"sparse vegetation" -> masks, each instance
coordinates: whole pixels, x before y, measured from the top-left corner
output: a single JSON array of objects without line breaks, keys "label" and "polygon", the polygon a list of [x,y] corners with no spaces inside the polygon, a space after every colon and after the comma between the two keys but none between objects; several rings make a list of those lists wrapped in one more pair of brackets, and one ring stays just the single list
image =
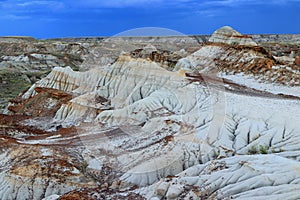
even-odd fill
[{"label": "sparse vegetation", "polygon": [[261,154],[268,154],[268,147],[266,146],[260,145],[259,148]]},{"label": "sparse vegetation", "polygon": [[6,106],[9,100],[16,97],[17,96],[25,90],[29,88],[31,84],[21,73],[15,72],[0,71],[0,109],[4,109]]},{"label": "sparse vegetation", "polygon": [[248,148],[248,153],[249,155],[258,154],[258,151],[256,146],[252,146],[249,150]]},{"label": "sparse vegetation", "polygon": [[267,146],[260,145],[258,146],[252,146],[252,147],[248,149],[248,153],[249,155],[260,154],[268,154],[269,147]]}]

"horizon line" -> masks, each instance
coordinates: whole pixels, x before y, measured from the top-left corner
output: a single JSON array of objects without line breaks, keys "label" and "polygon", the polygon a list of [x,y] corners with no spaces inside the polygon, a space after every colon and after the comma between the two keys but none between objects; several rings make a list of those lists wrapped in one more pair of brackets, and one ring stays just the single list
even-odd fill
[{"label": "horizon line", "polygon": [[[184,35],[139,35],[126,35],[106,36],[66,36],[58,37],[40,38],[32,36],[24,35],[8,35],[0,36],[0,39],[17,39],[44,40],[66,39],[88,39],[107,38],[124,38],[131,37],[138,38],[157,37],[186,37],[205,36],[210,36],[213,34],[188,34]],[[258,35],[300,35],[300,33],[251,33],[249,34],[242,34],[245,35],[253,36]]]}]

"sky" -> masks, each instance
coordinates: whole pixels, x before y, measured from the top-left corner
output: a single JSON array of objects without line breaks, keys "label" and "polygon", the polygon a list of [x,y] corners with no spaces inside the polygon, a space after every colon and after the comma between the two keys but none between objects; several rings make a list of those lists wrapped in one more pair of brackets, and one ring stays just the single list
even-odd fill
[{"label": "sky", "polygon": [[[282,34],[300,34],[300,0],[187,0],[59,0],[31,0],[27,1],[21,0],[0,0],[0,36],[30,36],[38,38],[78,37],[93,36],[112,36],[128,30],[144,27],[157,27],[169,29],[188,35],[201,34],[211,34],[217,29],[223,26],[228,25],[240,32],[246,34],[254,34],[258,33],[265,34],[271,33]],[[163,33],[150,33],[159,35]]]}]

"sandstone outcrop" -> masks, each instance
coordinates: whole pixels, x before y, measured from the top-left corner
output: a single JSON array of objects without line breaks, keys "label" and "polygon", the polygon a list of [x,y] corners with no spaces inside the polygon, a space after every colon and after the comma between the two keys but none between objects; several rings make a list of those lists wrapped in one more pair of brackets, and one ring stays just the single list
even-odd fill
[{"label": "sandstone outcrop", "polygon": [[252,39],[251,36],[243,35],[238,32],[232,28],[228,26],[225,26],[215,31],[211,37],[210,36],[209,42],[218,43],[220,43],[232,45],[238,45],[253,46],[257,46],[257,42],[256,44]]}]

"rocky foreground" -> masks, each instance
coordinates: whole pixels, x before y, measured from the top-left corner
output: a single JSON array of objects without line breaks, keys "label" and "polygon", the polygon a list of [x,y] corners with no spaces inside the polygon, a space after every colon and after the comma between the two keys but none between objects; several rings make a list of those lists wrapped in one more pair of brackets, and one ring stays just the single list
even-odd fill
[{"label": "rocky foreground", "polygon": [[[0,178],[0,199],[168,199],[300,199],[300,127],[297,123],[300,119],[300,69],[299,56],[300,42],[297,36],[277,36],[283,40],[276,43],[264,41],[264,37],[243,35],[229,27],[223,27],[215,32],[211,37],[174,38],[170,39],[162,38],[155,39],[137,38],[130,41],[126,38],[105,39],[92,45],[81,41],[75,54],[79,56],[76,69],[68,63],[61,64],[46,62],[51,72],[38,80],[19,96],[11,100],[4,114],[0,115],[0,141],[1,145]],[[66,53],[66,59],[75,52],[69,43],[60,48]],[[32,71],[32,66],[42,67],[31,62],[25,70]],[[16,67],[18,62],[10,58],[9,62]],[[27,59],[26,55],[22,55],[22,59]]]}]

